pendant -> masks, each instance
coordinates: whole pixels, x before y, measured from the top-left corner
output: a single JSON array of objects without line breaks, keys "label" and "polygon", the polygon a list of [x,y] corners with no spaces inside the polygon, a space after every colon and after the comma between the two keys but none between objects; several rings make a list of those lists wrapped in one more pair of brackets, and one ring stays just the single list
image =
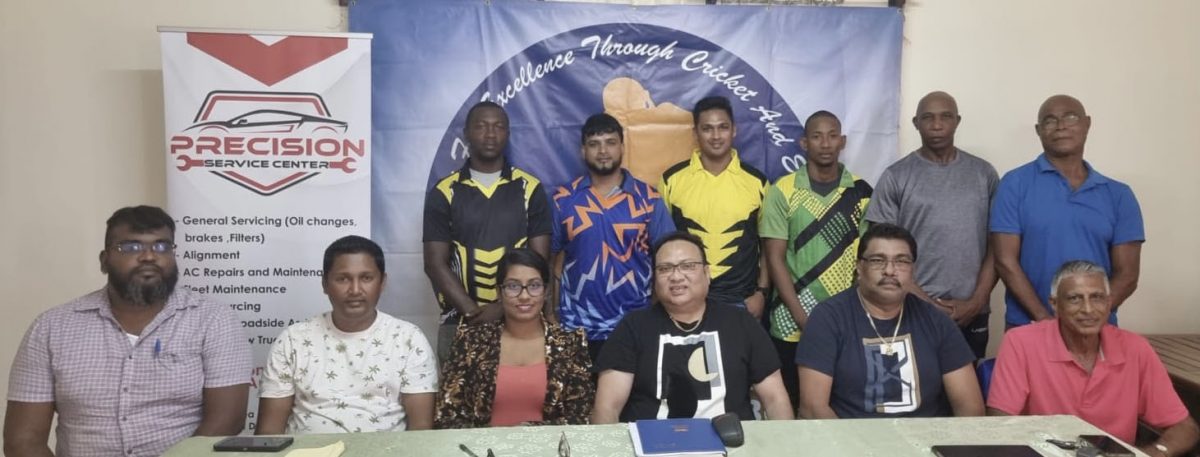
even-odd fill
[{"label": "pendant", "polygon": [[884,355],[888,355],[889,356],[893,355],[894,351],[891,343],[883,343],[881,349]]}]

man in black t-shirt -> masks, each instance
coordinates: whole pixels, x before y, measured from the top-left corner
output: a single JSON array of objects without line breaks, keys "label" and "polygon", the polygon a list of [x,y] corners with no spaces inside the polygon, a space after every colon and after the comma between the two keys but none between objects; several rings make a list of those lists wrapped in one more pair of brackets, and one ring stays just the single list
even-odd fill
[{"label": "man in black t-shirt", "polygon": [[710,277],[701,239],[687,232],[675,232],[664,237],[653,248],[655,305],[629,312],[615,329],[602,349],[594,369],[600,374],[591,423],[608,423],[671,418],[710,418],[728,412],[735,412],[744,420],[755,419],[750,402],[750,388],[758,394],[768,419],[790,419],[794,417],[779,370],[779,362],[772,343],[758,321],[742,308],[706,303]]},{"label": "man in black t-shirt", "polygon": [[437,295],[442,312],[442,324],[438,332],[438,358],[447,358],[456,327],[462,319],[471,324],[495,321],[502,316],[501,306],[486,306],[497,300],[496,270],[500,259],[508,248],[528,247],[548,259],[551,230],[551,214],[546,196],[538,178],[509,164],[503,154],[509,134],[508,117],[500,105],[485,101],[475,105],[468,113],[464,130],[470,156],[461,169],[440,180],[427,194],[424,213],[424,267]]}]

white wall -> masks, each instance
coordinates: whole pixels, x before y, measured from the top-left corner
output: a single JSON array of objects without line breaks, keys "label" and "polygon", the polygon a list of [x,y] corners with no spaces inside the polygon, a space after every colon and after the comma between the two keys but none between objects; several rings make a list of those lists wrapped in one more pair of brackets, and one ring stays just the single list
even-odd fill
[{"label": "white wall", "polygon": [[[1190,173],[1200,167],[1200,130],[1193,125],[1200,117],[1200,34],[1193,22],[1200,14],[1200,3],[1189,0],[1122,1],[1117,0],[909,0],[906,15],[902,92],[903,119],[909,117],[919,97],[930,90],[946,90],[957,97],[965,120],[959,130],[959,145],[988,159],[1002,172],[1032,159],[1040,149],[1032,128],[1041,100],[1061,91],[1080,97],[1094,119],[1086,158],[1102,172],[1131,184],[1142,203],[1149,241],[1144,248],[1141,286],[1121,313],[1123,326],[1143,332],[1200,332],[1200,313],[1192,312],[1190,283],[1200,276],[1199,245],[1188,226],[1200,221],[1192,207],[1200,195]],[[165,205],[160,56],[156,25],[320,31],[345,31],[345,16],[334,0],[90,0],[38,1],[0,1],[0,258],[0,317],[0,390],[7,391],[8,364],[26,327],[37,313],[98,287],[105,281],[97,266],[104,220],[117,207],[140,203]],[[907,123],[902,126],[902,151],[912,150],[919,141]]]},{"label": "white wall", "polygon": [[[1120,312],[1122,327],[1149,333],[1200,332],[1200,314],[1194,311],[1195,294],[1185,286],[1200,277],[1200,243],[1187,227],[1200,221],[1193,207],[1200,196],[1193,173],[1200,164],[1200,132],[1195,125],[1200,117],[1200,29],[1193,25],[1200,12],[1200,2],[1181,0],[1133,2],[1114,0],[914,0],[907,5],[902,71],[902,119],[910,119],[920,97],[932,90],[945,90],[956,96],[964,119],[957,133],[958,146],[989,159],[1001,174],[1033,159],[1042,150],[1033,129],[1039,105],[1050,95],[1063,92],[1080,98],[1093,120],[1084,157],[1100,172],[1131,185],[1142,206],[1146,229],[1139,288]],[[902,126],[902,152],[919,147],[919,138],[910,124]],[[993,336],[1001,334],[1003,305],[1001,293],[993,299]]]}]

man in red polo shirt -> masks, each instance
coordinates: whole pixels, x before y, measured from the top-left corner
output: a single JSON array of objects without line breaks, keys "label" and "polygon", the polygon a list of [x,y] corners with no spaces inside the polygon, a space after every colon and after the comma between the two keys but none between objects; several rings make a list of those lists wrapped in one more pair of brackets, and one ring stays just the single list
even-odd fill
[{"label": "man in red polo shirt", "polygon": [[1149,343],[1139,335],[1107,324],[1111,303],[1107,275],[1102,267],[1088,261],[1070,261],[1062,266],[1052,280],[1049,300],[1057,318],[1013,329],[1005,334],[998,357],[988,399],[988,413],[994,415],[1028,414],[1033,415],[1072,414],[1127,442],[1134,442],[1138,419],[1165,431],[1157,441],[1143,447],[1142,451],[1152,456],[1182,455],[1195,445],[1200,432],[1173,388],[1165,369]]}]

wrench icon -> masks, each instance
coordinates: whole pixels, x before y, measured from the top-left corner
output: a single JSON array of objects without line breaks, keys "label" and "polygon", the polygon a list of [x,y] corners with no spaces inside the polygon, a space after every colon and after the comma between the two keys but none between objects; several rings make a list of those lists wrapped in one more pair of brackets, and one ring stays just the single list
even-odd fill
[{"label": "wrench icon", "polygon": [[180,160],[181,164],[176,166],[179,171],[185,171],[193,167],[203,167],[204,161],[200,159],[194,159],[189,157],[185,155],[180,155],[176,157]]},{"label": "wrench icon", "polygon": [[352,157],[347,157],[342,160],[334,162],[329,162],[328,165],[331,168],[335,168],[340,169],[344,172],[348,174],[353,172],[357,170],[353,166],[355,161]]}]

